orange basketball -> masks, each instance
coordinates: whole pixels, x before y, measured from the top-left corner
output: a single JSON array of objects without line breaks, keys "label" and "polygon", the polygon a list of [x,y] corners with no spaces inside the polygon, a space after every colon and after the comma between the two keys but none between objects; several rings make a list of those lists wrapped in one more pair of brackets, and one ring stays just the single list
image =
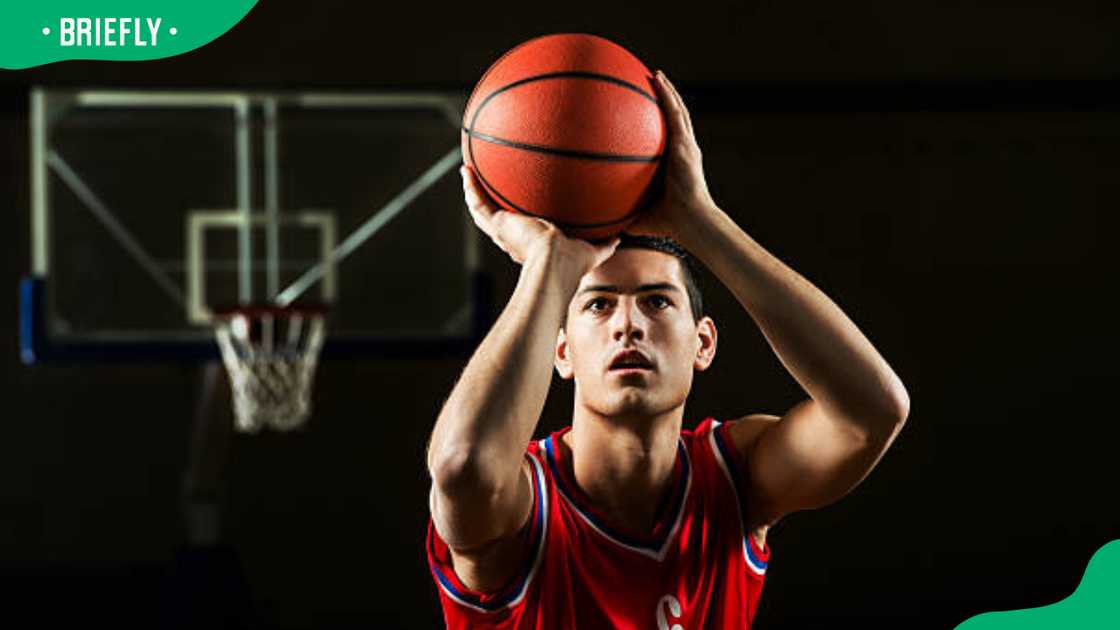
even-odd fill
[{"label": "orange basketball", "polygon": [[483,76],[468,101],[463,119],[462,148],[465,162],[474,169],[484,189],[502,208],[550,220],[570,235],[588,239],[602,239],[620,232],[635,218],[646,202],[665,147],[666,129],[650,71],[632,53],[605,38],[584,34],[556,34],[533,39],[506,52]]}]

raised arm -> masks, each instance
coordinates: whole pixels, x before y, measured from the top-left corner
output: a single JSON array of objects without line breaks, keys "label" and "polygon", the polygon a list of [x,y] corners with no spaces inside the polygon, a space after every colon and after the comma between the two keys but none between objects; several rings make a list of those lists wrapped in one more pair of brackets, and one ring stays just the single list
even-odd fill
[{"label": "raised arm", "polygon": [[809,396],[782,416],[751,415],[727,427],[732,439],[746,461],[751,526],[768,526],[787,513],[824,506],[845,495],[867,476],[897,435],[909,413],[909,397],[904,385],[867,338],[833,301],[806,279],[768,253],[728,219],[714,220],[706,239],[710,245],[702,258],[734,293],[763,334],[784,366]]},{"label": "raised arm", "polygon": [[509,303],[471,358],[438,416],[429,444],[427,463],[433,482],[430,504],[436,529],[465,567],[459,577],[482,588],[502,581],[507,564],[501,558],[515,554],[493,553],[496,542],[513,537],[527,520],[532,497],[524,468],[524,453],[543,409],[551,380],[553,350],[563,316],[582,276],[612,254],[618,241],[598,246],[567,238],[547,221],[495,209],[479,190],[472,173],[464,168],[464,189],[468,206],[477,225],[522,268],[518,282]]},{"label": "raised arm", "polygon": [[745,456],[748,503],[755,507],[749,517],[751,527],[765,527],[789,512],[822,506],[845,495],[870,472],[897,434],[909,413],[909,396],[900,379],[855,324],[825,294],[754,241],[712,200],[706,185],[690,116],[679,94],[662,74],[656,81],[670,131],[665,198],[647,224],[655,231],[669,231],[726,285],[755,322],[785,367],[810,396],[783,416],[750,415],[727,427],[738,451]]}]

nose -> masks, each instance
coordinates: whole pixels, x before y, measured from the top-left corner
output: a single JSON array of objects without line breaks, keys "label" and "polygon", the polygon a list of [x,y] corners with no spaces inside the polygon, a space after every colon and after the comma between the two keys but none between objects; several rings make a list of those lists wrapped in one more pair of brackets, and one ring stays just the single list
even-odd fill
[{"label": "nose", "polygon": [[646,326],[645,316],[638,307],[637,300],[623,296],[611,318],[611,333],[613,341],[630,340],[640,340],[644,338],[644,330]]}]

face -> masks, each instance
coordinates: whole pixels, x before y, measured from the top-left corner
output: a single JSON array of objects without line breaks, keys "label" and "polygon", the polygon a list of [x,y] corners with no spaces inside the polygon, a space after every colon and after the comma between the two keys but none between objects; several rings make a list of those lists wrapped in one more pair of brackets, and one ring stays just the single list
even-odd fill
[{"label": "face", "polygon": [[648,249],[624,249],[584,276],[568,308],[567,324],[558,337],[555,356],[555,366],[563,379],[575,378],[577,402],[604,416],[651,416],[669,411],[683,404],[690,390],[694,371],[707,369],[714,357],[717,331],[710,317],[694,322],[683,279],[680,261],[671,255]]}]

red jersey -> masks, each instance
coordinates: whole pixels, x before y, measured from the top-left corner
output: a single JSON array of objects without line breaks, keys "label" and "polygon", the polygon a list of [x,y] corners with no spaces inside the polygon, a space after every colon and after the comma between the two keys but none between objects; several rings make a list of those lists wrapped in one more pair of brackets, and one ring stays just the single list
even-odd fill
[{"label": "red jersey", "polygon": [[556,445],[569,426],[529,445],[526,454],[533,471],[533,500],[526,549],[520,568],[506,586],[483,593],[466,588],[454,572],[449,549],[429,519],[427,546],[428,558],[449,629],[696,630],[700,629],[745,630],[751,626],[759,602],[770,552],[768,545],[762,549],[744,529],[739,500],[744,467],[722,424],[708,417],[694,430],[681,431],[671,489],[659,510],[656,528],[647,537],[619,530],[608,523],[576,485]]}]

